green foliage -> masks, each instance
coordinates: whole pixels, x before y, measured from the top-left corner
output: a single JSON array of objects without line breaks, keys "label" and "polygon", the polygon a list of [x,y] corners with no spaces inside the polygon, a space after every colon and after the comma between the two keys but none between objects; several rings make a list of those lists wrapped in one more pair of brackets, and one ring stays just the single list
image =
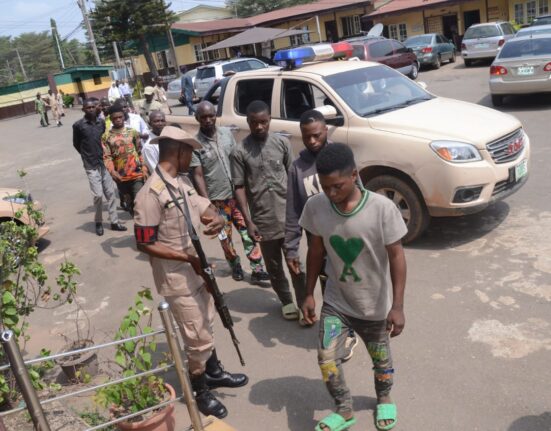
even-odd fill
[{"label": "green foliage", "polygon": [[[0,330],[12,330],[21,349],[30,338],[28,318],[38,308],[53,308],[63,304],[73,302],[77,291],[77,284],[74,277],[80,273],[75,265],[66,261],[61,264],[55,290],[47,284],[48,278],[45,268],[38,260],[38,250],[35,244],[37,239],[37,226],[43,223],[43,214],[29,198],[27,193],[19,192],[15,197],[24,200],[24,208],[15,212],[15,218],[28,220],[28,224],[22,223],[15,219],[0,223]],[[0,402],[7,400],[15,400],[19,396],[12,373],[0,373]],[[54,366],[52,360],[29,367],[29,372],[35,389],[44,389],[48,386],[43,380],[44,374]],[[4,352],[0,349],[0,365],[7,362]],[[51,353],[43,348],[40,355],[47,356]],[[18,171],[20,178],[26,177],[26,172]]]},{"label": "green foliage", "polygon": [[[84,411],[79,414],[80,418],[89,425],[93,427],[94,426],[100,425],[104,423],[109,421],[109,419],[105,417],[96,411]],[[109,431],[114,431],[116,430],[115,426],[108,426],[102,430]]]},{"label": "green foliage", "polygon": [[126,42],[137,41],[142,49],[151,72],[156,74],[157,70],[151,54],[147,40],[148,36],[166,33],[172,23],[176,21],[176,16],[169,8],[170,4],[166,4],[164,0],[135,0],[131,2],[122,2],[118,0],[96,0],[94,9],[90,13],[95,32],[98,36],[97,43],[103,51],[111,51],[109,46],[114,41],[122,45]]},{"label": "green foliage", "polygon": [[226,3],[229,9],[235,12],[238,17],[248,17],[272,11],[278,9],[294,6],[300,4],[310,3],[315,0],[227,0]]},{"label": "green foliage", "polygon": [[69,107],[73,105],[74,101],[74,97],[70,95],[64,94],[63,97],[63,103],[65,107]]},{"label": "green foliage", "polygon": [[[97,391],[95,399],[98,404],[104,407],[112,408],[112,412],[115,417],[119,417],[157,405],[164,400],[167,392],[162,379],[153,375],[148,375],[134,378],[120,383],[102,388]],[[157,348],[155,340],[152,336],[134,341],[129,341],[118,345],[115,354],[114,361],[119,366],[122,377],[129,377],[150,370],[154,368],[152,357]],[[122,320],[115,339],[120,340],[154,332],[151,326],[152,318],[152,311],[143,301],[152,301],[151,291],[147,289],[139,291],[133,303]],[[139,421],[143,418],[137,417],[134,421]]]}]

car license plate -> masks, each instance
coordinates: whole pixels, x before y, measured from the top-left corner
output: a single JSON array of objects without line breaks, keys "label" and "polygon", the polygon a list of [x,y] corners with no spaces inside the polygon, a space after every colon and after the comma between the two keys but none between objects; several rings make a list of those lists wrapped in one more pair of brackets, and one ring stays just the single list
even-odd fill
[{"label": "car license plate", "polygon": [[518,75],[522,76],[526,76],[533,75],[534,73],[534,67],[532,66],[524,66],[522,67],[518,67],[517,71]]},{"label": "car license plate", "polygon": [[489,48],[489,44],[485,43],[480,43],[482,44],[477,44],[476,43],[475,48],[480,49],[484,49]]},{"label": "car license plate", "polygon": [[527,165],[527,161],[526,159],[522,161],[522,162],[515,166],[515,181],[519,181],[522,178],[527,175],[528,170]]}]

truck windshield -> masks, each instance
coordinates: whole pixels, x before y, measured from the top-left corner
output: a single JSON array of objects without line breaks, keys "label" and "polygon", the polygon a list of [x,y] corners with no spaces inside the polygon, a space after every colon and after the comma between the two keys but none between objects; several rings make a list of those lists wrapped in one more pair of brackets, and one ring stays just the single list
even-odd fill
[{"label": "truck windshield", "polygon": [[385,66],[372,66],[327,76],[324,79],[350,108],[357,114],[364,117],[380,114],[432,99],[431,95],[402,74]]}]

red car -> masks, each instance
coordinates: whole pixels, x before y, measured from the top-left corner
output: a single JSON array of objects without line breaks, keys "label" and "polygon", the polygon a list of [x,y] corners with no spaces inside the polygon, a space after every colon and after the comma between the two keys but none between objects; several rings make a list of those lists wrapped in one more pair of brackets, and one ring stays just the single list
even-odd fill
[{"label": "red car", "polygon": [[419,64],[415,53],[400,42],[396,40],[379,37],[367,38],[361,40],[349,40],[353,47],[353,56],[357,57],[361,60],[373,61],[384,64],[401,72],[412,79],[417,79],[419,68]]}]

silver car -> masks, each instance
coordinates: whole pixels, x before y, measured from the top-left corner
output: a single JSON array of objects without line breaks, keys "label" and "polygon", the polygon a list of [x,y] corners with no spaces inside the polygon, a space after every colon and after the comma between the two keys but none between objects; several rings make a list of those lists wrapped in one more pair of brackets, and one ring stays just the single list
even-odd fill
[{"label": "silver car", "polygon": [[[167,90],[167,98],[169,99],[178,100],[181,94],[181,77],[171,81],[168,85]],[[196,77],[197,69],[193,69],[185,73],[185,75],[191,76],[193,83]]]},{"label": "silver car", "polygon": [[525,94],[547,92],[551,92],[551,34],[536,34],[534,35],[517,37],[507,42],[502,49],[492,64],[490,70],[490,79],[489,83],[492,102],[495,106],[503,105],[504,96],[514,94]]},{"label": "silver car", "polygon": [[477,24],[473,25],[466,30],[462,42],[461,48],[464,61],[466,67],[471,66],[474,60],[489,59],[494,59],[506,41],[514,37],[515,30],[511,24],[507,22],[493,22],[491,23]]},{"label": "silver car", "polygon": [[533,26],[522,28],[516,33],[515,37],[526,36],[528,36],[534,34],[551,34],[551,25],[547,24],[549,25],[541,25]]},{"label": "silver car", "polygon": [[250,58],[240,57],[235,59],[217,62],[204,66],[197,67],[197,74],[194,82],[194,86],[197,97],[201,98],[205,96],[210,87],[217,81],[221,79],[229,73],[234,72],[239,72],[266,68],[269,65],[255,58]]}]

